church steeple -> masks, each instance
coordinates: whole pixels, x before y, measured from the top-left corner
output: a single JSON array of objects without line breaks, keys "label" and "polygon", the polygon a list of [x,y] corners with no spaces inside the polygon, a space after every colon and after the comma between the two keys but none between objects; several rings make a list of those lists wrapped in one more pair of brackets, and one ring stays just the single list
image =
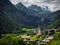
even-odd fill
[{"label": "church steeple", "polygon": [[37,35],[42,35],[41,27],[38,25]]}]

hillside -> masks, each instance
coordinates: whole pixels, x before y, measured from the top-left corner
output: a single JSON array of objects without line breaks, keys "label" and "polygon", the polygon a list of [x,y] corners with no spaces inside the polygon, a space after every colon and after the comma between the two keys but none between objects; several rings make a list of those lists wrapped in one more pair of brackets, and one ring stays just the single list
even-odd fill
[{"label": "hillside", "polygon": [[6,4],[10,4],[8,3],[9,1],[8,0],[4,1],[5,0],[0,0],[0,34],[4,33],[2,34],[9,33],[13,33],[14,29],[15,31],[15,26],[13,22],[10,20],[8,16],[10,15],[7,15],[6,11],[5,13],[6,6],[5,8]]},{"label": "hillside", "polygon": [[57,11],[50,14],[50,18],[52,22],[51,21],[50,25],[47,26],[50,28],[56,28],[60,27],[60,10]]},{"label": "hillside", "polygon": [[[51,13],[50,10],[43,7],[38,6],[36,5],[32,5],[28,7],[25,7],[21,2],[15,5],[15,7],[19,10],[23,11],[23,12],[27,14],[25,15],[29,15],[38,17],[40,20],[38,21],[37,22],[39,22],[40,25],[46,25],[50,23],[48,22],[52,21],[48,18],[50,13]],[[33,19],[33,21],[35,20],[37,19]],[[43,22],[42,20],[43,18]],[[31,21],[30,20],[30,22],[31,22]],[[36,21],[35,23],[36,24]]]},{"label": "hillside", "polygon": [[37,16],[28,15],[24,12],[20,10],[19,10],[8,0],[0,0],[0,20],[1,18],[0,23],[0,28],[1,32],[0,33],[14,33],[15,30],[19,29],[19,31],[21,27],[27,27],[31,28],[34,27],[38,27],[35,25],[38,25],[40,21],[40,18],[36,17]]},{"label": "hillside", "polygon": [[[6,0],[4,1],[4,0],[2,0],[0,1],[0,19],[1,19],[0,24],[1,26],[0,25],[1,33],[5,33],[5,31],[9,33],[9,31],[14,33],[14,31],[11,31],[11,30],[20,30],[20,28],[22,28],[22,27],[26,27],[26,28],[37,28],[38,25],[47,25],[49,24],[52,23],[52,22],[55,23],[54,21],[60,19],[59,17],[60,17],[60,11],[52,12],[52,13],[48,9],[47,10],[44,9],[43,11],[41,7],[35,5],[33,5],[29,7],[28,8],[24,6],[23,4],[19,3],[19,4],[17,4],[15,7],[9,0]],[[36,11],[36,15],[34,15]],[[56,21],[56,22],[60,22],[60,21]],[[60,25],[60,23],[58,23],[58,25]],[[45,15],[45,12],[46,12],[46,15]],[[35,10],[35,9],[37,9]],[[8,30],[10,30],[8,31]],[[16,7],[17,6],[17,7]],[[42,12],[42,13],[41,12]],[[49,12],[49,13],[48,12]],[[37,15],[37,16],[36,16]],[[56,23],[57,24],[57,23]],[[55,25],[55,24],[54,24]]]}]

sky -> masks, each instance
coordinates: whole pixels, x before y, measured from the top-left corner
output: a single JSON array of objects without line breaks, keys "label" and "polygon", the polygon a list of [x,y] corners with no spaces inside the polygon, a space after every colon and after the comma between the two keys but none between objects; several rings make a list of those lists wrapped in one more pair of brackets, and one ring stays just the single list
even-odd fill
[{"label": "sky", "polygon": [[15,5],[20,2],[22,3],[27,7],[33,4],[36,5],[44,7],[44,6],[48,6],[48,8],[52,11],[60,10],[60,0],[10,0],[12,3],[13,4]]}]

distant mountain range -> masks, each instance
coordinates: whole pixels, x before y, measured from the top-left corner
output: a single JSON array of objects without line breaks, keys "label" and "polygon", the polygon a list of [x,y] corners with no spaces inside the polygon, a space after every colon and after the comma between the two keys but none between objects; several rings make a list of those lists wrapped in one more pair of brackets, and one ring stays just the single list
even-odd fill
[{"label": "distant mountain range", "polygon": [[46,8],[35,5],[32,5],[28,7],[33,13],[35,15],[39,17],[43,16],[47,16],[50,12],[50,10]]},{"label": "distant mountain range", "polygon": [[[28,8],[23,5],[22,3],[18,3],[18,4],[14,6],[9,0],[0,0],[0,20],[1,18],[0,23],[0,31],[1,29],[0,33],[14,33],[15,30],[20,29],[23,27],[30,28],[35,28],[39,25],[43,26],[41,25],[47,25],[59,18],[60,14],[60,10],[56,12],[52,12],[52,14],[50,11],[47,7],[45,8],[40,7],[36,5],[32,5],[28,7]],[[58,18],[57,19],[57,17],[58,17]]]},{"label": "distant mountain range", "polygon": [[[28,7],[25,7],[22,3],[18,3],[15,7],[19,10],[24,12],[25,13],[27,14],[25,15],[30,15],[38,17],[40,20],[38,21],[40,25],[42,22],[43,17],[44,19],[43,24],[48,24],[50,21],[50,19],[48,19],[49,14],[51,13],[49,9],[47,8],[43,8],[39,6],[35,5],[32,5]],[[45,22],[48,21],[47,23]],[[36,23],[36,22],[35,21],[35,23]]]},{"label": "distant mountain range", "polygon": [[25,7],[21,2],[17,4],[16,3],[16,7],[19,11],[20,10],[24,12],[28,15],[28,14],[40,17],[41,15],[45,15],[46,16],[50,13],[51,13],[49,9],[47,7],[43,7],[45,8],[35,5],[32,5],[28,7]]}]

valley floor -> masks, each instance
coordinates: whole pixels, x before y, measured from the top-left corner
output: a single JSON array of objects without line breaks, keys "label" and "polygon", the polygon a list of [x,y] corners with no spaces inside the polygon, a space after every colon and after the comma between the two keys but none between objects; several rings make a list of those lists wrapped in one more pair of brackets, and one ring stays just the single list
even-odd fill
[{"label": "valley floor", "polygon": [[[56,32],[54,36],[44,35],[46,36],[40,36],[40,37],[36,35],[30,36],[25,35],[21,35],[17,36],[16,34],[4,34],[0,39],[0,45],[44,45],[42,44],[47,45],[60,45],[60,32]],[[41,43],[44,42],[46,43]]]}]

